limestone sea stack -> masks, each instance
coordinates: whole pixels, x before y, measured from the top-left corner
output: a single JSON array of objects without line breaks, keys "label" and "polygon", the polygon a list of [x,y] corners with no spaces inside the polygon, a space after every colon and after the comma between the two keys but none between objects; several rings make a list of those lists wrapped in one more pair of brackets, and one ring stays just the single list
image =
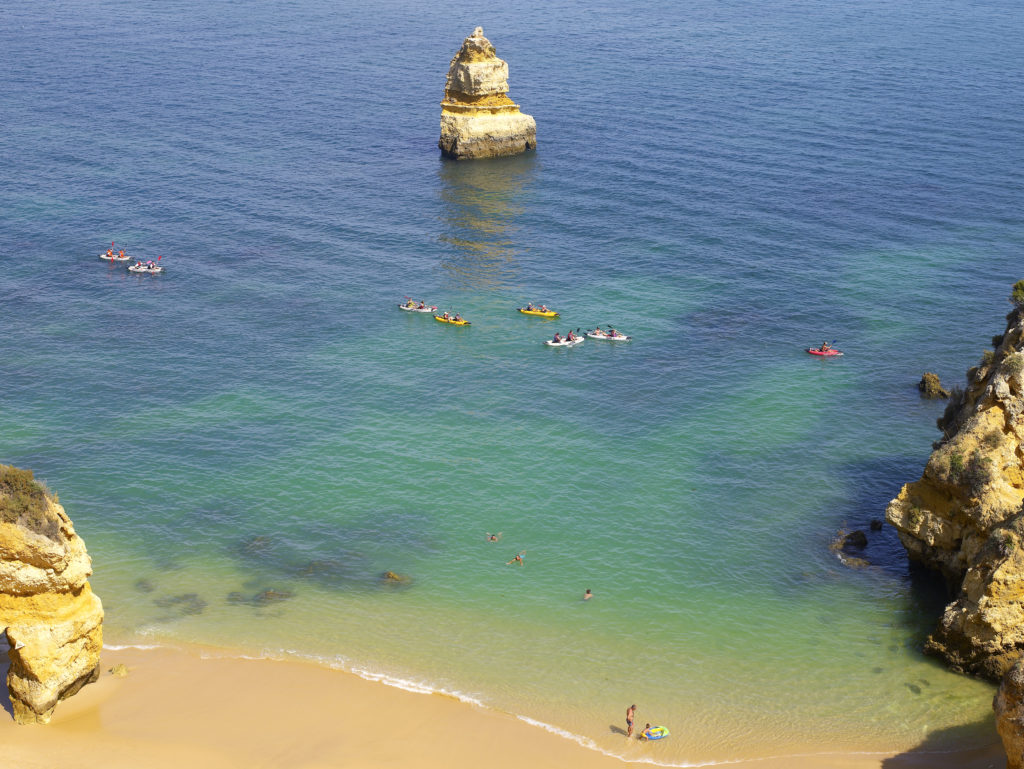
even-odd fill
[{"label": "limestone sea stack", "polygon": [[34,480],[32,472],[0,464],[0,630],[5,629],[10,661],[7,683],[14,716],[19,723],[48,723],[58,701],[76,693],[82,686],[98,679],[102,638],[103,606],[86,581],[93,571],[85,546],[56,497]]},{"label": "limestone sea stack", "polygon": [[536,123],[532,116],[521,113],[519,107],[508,96],[508,64],[496,56],[495,48],[484,35],[481,27],[477,27],[452,59],[447,77],[445,97],[442,102],[440,148],[445,156],[460,159],[484,158],[518,154],[536,147]]},{"label": "limestone sea stack", "polygon": [[986,351],[979,364],[968,371],[966,389],[954,389],[944,416],[937,421],[943,435],[930,457],[920,480],[905,485],[887,508],[886,519],[896,528],[910,558],[944,575],[956,598],[945,609],[939,625],[928,640],[924,651],[944,659],[953,669],[998,681],[1024,652],[1024,388],[1024,308],[1019,307],[1008,315],[1006,333],[993,339],[996,349]]}]

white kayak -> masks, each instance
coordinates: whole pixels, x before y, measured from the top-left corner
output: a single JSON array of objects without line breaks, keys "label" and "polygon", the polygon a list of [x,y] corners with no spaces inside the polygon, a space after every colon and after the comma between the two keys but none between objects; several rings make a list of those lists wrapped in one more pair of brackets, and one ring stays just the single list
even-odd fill
[{"label": "white kayak", "polygon": [[543,343],[550,347],[573,347],[583,343],[584,339],[581,337],[574,340],[564,340],[557,342],[551,340],[547,340]]},{"label": "white kayak", "polygon": [[398,306],[400,310],[413,312],[428,313],[437,312],[437,306],[428,306],[422,307],[415,306],[411,307],[404,304],[399,304]]},{"label": "white kayak", "polygon": [[632,337],[622,334],[609,335],[603,332],[592,332],[588,331],[585,335],[587,338],[614,341],[628,341],[632,339]]},{"label": "white kayak", "polygon": [[101,253],[99,256],[101,259],[109,261],[127,261],[135,257],[126,256],[122,257],[116,254],[111,256],[106,253]]},{"label": "white kayak", "polygon": [[140,265],[129,265],[127,269],[131,272],[140,273],[162,273],[164,270],[163,266],[155,265],[151,267],[144,264]]}]

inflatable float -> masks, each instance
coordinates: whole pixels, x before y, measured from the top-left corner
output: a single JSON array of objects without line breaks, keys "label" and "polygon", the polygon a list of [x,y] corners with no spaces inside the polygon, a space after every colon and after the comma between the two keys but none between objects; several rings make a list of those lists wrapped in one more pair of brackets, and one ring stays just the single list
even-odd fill
[{"label": "inflatable float", "polygon": [[436,306],[426,306],[422,307],[414,306],[409,306],[406,304],[399,304],[398,308],[405,311],[425,313],[430,312],[436,312],[437,308]]},{"label": "inflatable float", "polygon": [[465,320],[456,320],[453,318],[445,318],[434,314],[433,318],[437,321],[444,323],[461,326],[466,326],[471,325],[469,321]]},{"label": "inflatable float", "polygon": [[543,311],[534,309],[518,308],[518,311],[523,314],[527,315],[552,318],[559,316],[559,313],[555,311]]},{"label": "inflatable float", "polygon": [[810,354],[822,357],[835,357],[842,356],[844,352],[833,349],[823,350],[816,348],[809,348],[805,351]]},{"label": "inflatable float", "polygon": [[645,729],[641,734],[648,740],[658,740],[663,738],[669,736],[670,732],[665,726],[658,726]]}]

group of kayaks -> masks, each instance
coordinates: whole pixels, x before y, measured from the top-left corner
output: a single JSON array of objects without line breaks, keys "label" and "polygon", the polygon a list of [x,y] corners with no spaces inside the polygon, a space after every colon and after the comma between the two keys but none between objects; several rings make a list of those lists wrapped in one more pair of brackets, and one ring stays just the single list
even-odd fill
[{"label": "group of kayaks", "polygon": [[[564,337],[556,333],[553,339],[544,341],[545,345],[551,347],[574,347],[583,342],[585,338],[613,341],[629,341],[633,338],[613,329],[603,330],[599,327],[581,333],[579,328],[576,332],[569,331]],[[397,305],[400,310],[410,312],[431,313],[436,321],[452,325],[467,326],[472,324],[460,315],[447,312],[437,314],[437,306],[406,297],[406,301]],[[531,303],[524,307],[517,308],[518,312],[525,315],[548,318],[559,318],[559,313],[543,305],[535,306]]]},{"label": "group of kayaks", "polygon": [[156,261],[150,260],[144,261],[126,254],[123,249],[114,250],[115,245],[112,241],[110,248],[106,252],[99,254],[99,258],[106,261],[115,262],[125,262],[135,259],[135,263],[128,265],[128,270],[133,273],[154,274],[158,274],[164,272],[164,267],[158,263],[163,256],[158,256]]}]

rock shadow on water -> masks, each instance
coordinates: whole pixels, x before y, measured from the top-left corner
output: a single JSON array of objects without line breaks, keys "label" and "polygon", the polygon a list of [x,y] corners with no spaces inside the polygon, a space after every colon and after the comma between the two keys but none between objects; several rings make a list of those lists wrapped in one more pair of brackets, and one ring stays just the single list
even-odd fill
[{"label": "rock shadow on water", "polygon": [[444,225],[438,234],[438,240],[447,247],[441,266],[451,277],[455,286],[473,289],[491,288],[510,285],[519,273],[519,255],[514,234],[517,228],[516,222],[525,210],[525,198],[534,178],[537,162],[532,154],[513,157],[497,158],[470,163],[442,162],[439,169],[440,191]]},{"label": "rock shadow on water", "polygon": [[917,746],[897,755],[882,760],[881,769],[933,769],[937,766],[950,767],[955,766],[961,769],[1004,769],[1006,760],[995,727],[994,714],[975,723],[946,728],[933,731]]}]

